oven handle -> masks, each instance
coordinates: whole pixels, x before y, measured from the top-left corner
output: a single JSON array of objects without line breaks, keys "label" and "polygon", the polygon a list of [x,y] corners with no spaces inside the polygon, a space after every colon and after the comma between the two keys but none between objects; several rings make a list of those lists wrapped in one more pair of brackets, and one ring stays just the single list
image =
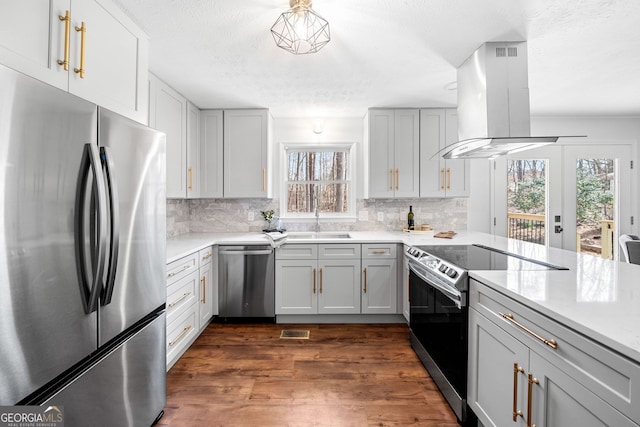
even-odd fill
[{"label": "oven handle", "polygon": [[428,286],[431,286],[441,292],[454,303],[460,310],[462,307],[462,294],[454,291],[434,281],[427,278],[423,270],[412,262],[409,262],[409,268],[417,275],[423,280],[425,281]]}]

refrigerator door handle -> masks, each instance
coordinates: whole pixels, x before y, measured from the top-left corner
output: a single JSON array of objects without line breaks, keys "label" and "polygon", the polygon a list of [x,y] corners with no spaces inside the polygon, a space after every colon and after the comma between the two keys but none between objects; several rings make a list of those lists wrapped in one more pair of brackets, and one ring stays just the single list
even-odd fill
[{"label": "refrigerator door handle", "polygon": [[[86,314],[96,311],[104,278],[106,249],[106,216],[104,211],[106,204],[106,198],[104,180],[101,170],[101,165],[97,146],[90,143],[84,145],[77,182],[75,202],[74,227],[76,262],[76,267],[83,305]],[[87,258],[85,247],[85,222],[86,194],[90,173],[93,178],[92,187],[92,208],[97,198],[97,209],[91,213],[91,223],[96,225],[94,238],[92,226],[90,230],[92,275],[89,277]]]},{"label": "refrigerator door handle", "polygon": [[115,284],[115,278],[117,267],[119,244],[120,221],[119,220],[119,201],[117,189],[117,183],[114,171],[114,165],[107,147],[100,147],[100,153],[108,194],[109,220],[110,226],[109,257],[106,275],[105,287],[103,289],[101,297],[101,305],[108,305],[111,301]]}]

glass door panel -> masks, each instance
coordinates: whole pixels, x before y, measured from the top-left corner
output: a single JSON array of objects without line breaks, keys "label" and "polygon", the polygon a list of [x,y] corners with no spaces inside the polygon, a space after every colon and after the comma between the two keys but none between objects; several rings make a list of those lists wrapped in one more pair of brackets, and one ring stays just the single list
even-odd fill
[{"label": "glass door panel", "polygon": [[546,160],[538,159],[507,159],[507,237],[544,245],[547,238],[546,224],[547,200]]}]

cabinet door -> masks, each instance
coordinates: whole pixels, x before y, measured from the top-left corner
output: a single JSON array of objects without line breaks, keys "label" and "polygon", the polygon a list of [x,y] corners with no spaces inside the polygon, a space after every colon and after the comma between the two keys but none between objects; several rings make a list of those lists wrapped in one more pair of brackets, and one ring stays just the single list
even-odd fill
[{"label": "cabinet door", "polygon": [[352,259],[343,259],[341,260],[322,260],[318,262],[319,271],[318,302],[318,313],[323,314],[335,314],[360,313],[360,261]]},{"label": "cabinet door", "polygon": [[419,197],[420,170],[419,143],[419,110],[410,110],[400,109],[395,111],[394,130],[394,159],[395,163],[394,176],[394,197],[410,198]]},{"label": "cabinet door", "polygon": [[396,260],[382,259],[366,259],[362,261],[363,272],[362,273],[362,313],[383,313],[392,314],[397,313],[397,273]]},{"label": "cabinet door", "polygon": [[200,111],[196,106],[187,101],[186,116],[186,129],[187,159],[187,198],[199,198],[201,192],[200,177],[202,173],[200,163],[200,139],[199,135],[200,119]]},{"label": "cabinet door", "polygon": [[[445,171],[446,184],[445,188],[447,197],[469,197],[470,173],[470,165],[469,160],[460,159],[458,160],[443,160]],[[458,135],[457,112],[455,109],[445,109],[445,146],[448,146],[458,141]]]},{"label": "cabinet door", "polygon": [[[514,423],[514,412],[520,411],[526,415],[527,395],[527,374],[529,363],[529,348],[473,309],[469,309],[469,359],[468,382],[468,403],[474,412],[485,427],[494,426],[498,427],[510,425],[524,427],[526,423],[522,416],[517,416]],[[564,425],[579,425],[570,423]]]},{"label": "cabinet door", "polygon": [[409,275],[410,273],[408,261],[405,258],[403,262],[402,287],[402,296],[403,300],[402,304],[403,310],[403,314],[408,323],[410,320],[410,304],[409,281]]},{"label": "cabinet door", "polygon": [[[148,37],[125,13],[108,0],[73,1],[71,15],[72,30],[71,35],[71,57],[70,70],[81,67],[81,59],[84,54],[84,77],[79,73],[69,71],[69,91],[77,95],[142,123],[147,123],[148,101]],[[81,48],[82,32],[76,31],[76,27],[80,28],[84,21],[86,28],[84,53]]]},{"label": "cabinet door", "polygon": [[620,427],[637,425],[598,397],[590,390],[579,383],[567,374],[539,355],[532,351],[530,355],[530,372],[537,381],[532,387],[532,414],[531,423],[539,427],[570,426],[590,427],[613,426]]},{"label": "cabinet door", "polygon": [[199,170],[200,198],[219,198],[223,197],[223,110],[202,110],[200,118],[200,131]]},{"label": "cabinet door", "polygon": [[56,61],[64,59],[65,22],[60,20],[59,16],[65,16],[65,12],[70,10],[70,0],[22,0],[18,1],[0,1],[0,16],[4,17],[0,28],[0,63],[42,81],[64,90],[68,89],[68,72]]},{"label": "cabinet door", "polygon": [[317,314],[317,261],[299,260],[277,260],[275,264],[276,268],[275,277],[276,314]]},{"label": "cabinet door", "polygon": [[199,308],[199,329],[202,330],[208,325],[213,315],[213,303],[212,303],[214,295],[213,288],[213,276],[212,263],[208,263],[200,266],[199,298],[198,302]]},{"label": "cabinet door", "polygon": [[369,110],[369,197],[374,198],[389,198],[394,196],[394,177],[395,173],[394,150],[393,142],[394,138],[394,110]]},{"label": "cabinet door", "polygon": [[420,197],[444,197],[446,193],[446,172],[441,154],[437,154],[444,145],[445,141],[445,114],[444,109],[422,109],[420,112]]},{"label": "cabinet door", "polygon": [[187,189],[187,179],[186,166],[187,162],[186,135],[186,116],[187,100],[175,91],[154,76],[150,75],[150,113],[149,126],[166,133],[166,179],[167,183],[166,198],[185,198]]},{"label": "cabinet door", "polygon": [[269,177],[268,152],[268,110],[224,110],[224,198],[235,198],[268,197]]}]

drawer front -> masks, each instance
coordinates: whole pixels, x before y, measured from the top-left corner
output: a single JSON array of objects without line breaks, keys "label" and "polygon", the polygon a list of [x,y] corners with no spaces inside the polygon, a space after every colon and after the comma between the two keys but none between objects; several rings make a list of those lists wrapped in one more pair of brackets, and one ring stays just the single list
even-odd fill
[{"label": "drawer front", "polygon": [[[472,279],[470,283],[470,305],[519,340],[615,408],[632,419],[640,419],[640,365],[608,349],[589,338],[570,329],[502,294]],[[510,314],[515,321],[545,339],[557,341],[557,349],[552,348],[498,313]]]},{"label": "drawer front", "polygon": [[384,258],[395,259],[397,255],[397,243],[390,243],[388,244],[362,244],[362,258]]},{"label": "drawer front", "polygon": [[361,259],[361,244],[320,244],[318,251],[318,259]]},{"label": "drawer front", "polygon": [[275,252],[276,259],[317,259],[318,255],[318,244],[284,244],[276,249],[276,254]]},{"label": "drawer front", "polygon": [[210,264],[212,260],[213,254],[213,248],[211,247],[207,247],[207,248],[200,250],[198,254],[199,256],[199,265],[200,267],[207,264]]},{"label": "drawer front", "polygon": [[172,322],[167,325],[167,336],[166,345],[167,363],[168,365],[180,356],[197,333],[197,319],[198,308],[197,304],[194,304],[185,312]]},{"label": "drawer front", "polygon": [[168,286],[167,291],[166,314],[167,312],[167,323],[170,323],[182,313],[188,309],[188,307],[196,303],[198,290],[199,276],[197,272],[194,272],[185,277]]},{"label": "drawer front", "polygon": [[177,260],[172,262],[167,265],[167,286],[186,276],[199,268],[198,257],[198,253],[196,252]]}]

